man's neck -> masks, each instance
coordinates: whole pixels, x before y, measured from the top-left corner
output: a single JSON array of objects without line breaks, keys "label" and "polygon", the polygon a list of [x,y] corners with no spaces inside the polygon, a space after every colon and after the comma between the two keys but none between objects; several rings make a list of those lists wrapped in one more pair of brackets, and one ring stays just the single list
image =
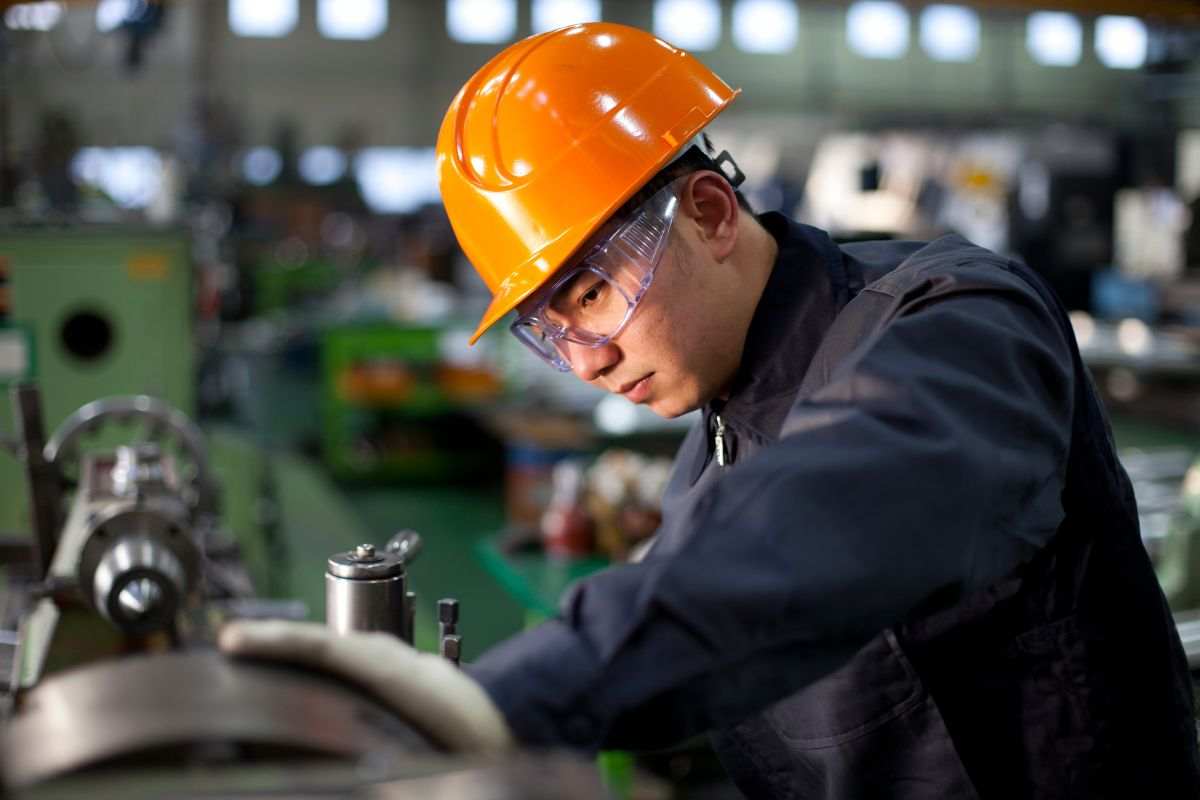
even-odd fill
[{"label": "man's neck", "polygon": [[[743,335],[747,332],[755,310],[758,306],[777,259],[779,247],[777,241],[758,221],[752,214],[743,211],[739,219],[739,236],[732,257],[745,266],[743,270],[747,288],[742,300],[748,304]],[[714,399],[723,402],[728,399],[730,386],[736,374],[736,370]]]}]

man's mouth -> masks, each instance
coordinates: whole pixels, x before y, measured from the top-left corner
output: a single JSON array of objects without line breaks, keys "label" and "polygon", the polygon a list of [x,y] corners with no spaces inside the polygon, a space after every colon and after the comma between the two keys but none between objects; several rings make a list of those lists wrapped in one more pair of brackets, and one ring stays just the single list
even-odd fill
[{"label": "man's mouth", "polygon": [[638,379],[623,385],[616,392],[622,395],[632,402],[639,403],[646,399],[648,395],[650,387],[650,380],[653,374],[652,372]]}]

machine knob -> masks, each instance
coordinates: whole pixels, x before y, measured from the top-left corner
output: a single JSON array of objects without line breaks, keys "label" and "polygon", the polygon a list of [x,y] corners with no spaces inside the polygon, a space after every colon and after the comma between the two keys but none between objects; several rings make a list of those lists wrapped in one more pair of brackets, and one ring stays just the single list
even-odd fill
[{"label": "machine knob", "polygon": [[422,538],[415,530],[405,529],[398,532],[390,538],[385,548],[388,553],[396,556],[405,565],[411,564],[419,554],[423,546]]}]

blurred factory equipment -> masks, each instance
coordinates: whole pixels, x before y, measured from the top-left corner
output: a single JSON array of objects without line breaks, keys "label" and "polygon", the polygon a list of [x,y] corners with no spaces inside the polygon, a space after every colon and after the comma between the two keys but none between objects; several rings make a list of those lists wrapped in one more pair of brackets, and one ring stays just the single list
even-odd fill
[{"label": "blurred factory equipment", "polygon": [[[210,647],[216,629],[225,618],[276,612],[279,604],[255,607],[252,585],[217,524],[218,490],[199,431],[187,417],[161,400],[144,396],[106,398],[82,406],[47,438],[43,431],[39,391],[28,383],[13,390],[35,536],[4,543],[2,623],[13,666],[0,709],[0,769],[5,787],[36,797],[63,797],[74,783],[104,787],[117,776],[124,791],[206,792],[247,797],[327,786],[404,789],[458,798],[554,796],[603,797],[596,771],[570,759],[517,758],[504,767],[450,759],[438,743],[352,685],[317,671],[220,657]],[[421,549],[421,536],[403,529],[379,550],[367,543],[327,560],[327,624],[336,631],[388,631],[412,642],[415,597],[407,586],[406,571]],[[458,602],[447,598],[438,603],[441,653],[457,665],[461,650]],[[89,446],[88,437],[105,427],[142,422],[144,434],[109,451]],[[288,765],[264,784],[261,764]],[[541,771],[542,786],[530,791],[529,770]]]},{"label": "blurred factory equipment", "polygon": [[[80,407],[45,440],[39,391],[29,383],[13,388],[34,538],[31,559],[14,559],[15,579],[10,575],[5,623],[19,630],[12,690],[27,689],[57,671],[120,653],[159,649],[177,644],[197,623],[188,621],[202,600],[250,598],[255,590],[231,540],[218,527],[218,491],[200,432],[186,416],[159,399],[143,396],[105,398]],[[85,439],[112,425],[141,427],[141,435],[110,450],[89,447]]]},{"label": "blurred factory equipment", "polygon": [[[69,228],[6,228],[0,236],[0,271],[7,272],[7,321],[0,328],[7,369],[0,369],[0,382],[35,378],[42,393],[46,426],[57,426],[79,407],[97,397],[132,394],[152,394],[188,415],[193,412],[193,363],[191,274],[187,235],[175,229],[77,227]],[[15,500],[0,504],[0,529],[18,529],[26,513],[22,475],[14,461],[0,457],[0,494]],[[7,392],[0,392],[0,421],[14,418]]]},{"label": "blurred factory equipment", "polygon": [[499,472],[499,447],[470,412],[500,395],[503,386],[498,370],[477,350],[468,350],[465,345],[467,330],[450,325],[408,325],[364,323],[330,327],[323,332],[321,343],[323,452],[326,463],[337,477],[412,480],[469,479]]},{"label": "blurred factory equipment", "polygon": [[0,239],[0,256],[7,265],[10,294],[10,320],[31,328],[38,380],[43,389],[47,418],[54,425],[88,400],[111,394],[150,393],[191,414],[193,348],[191,324],[192,279],[188,237],[177,229],[98,227],[57,228],[7,228]]},{"label": "blurred factory equipment", "polygon": [[1122,189],[1115,194],[1115,263],[1125,277],[1166,281],[1180,277],[1185,266],[1184,235],[1191,221],[1190,214],[1178,196],[1172,189],[1161,187],[1150,189]]},{"label": "blurred factory equipment", "polygon": [[416,595],[407,589],[406,569],[420,552],[422,539],[415,531],[407,530],[394,535],[383,552],[377,552],[373,544],[361,544],[350,551],[335,554],[329,558],[325,575],[326,595],[326,620],[329,627],[339,633],[354,631],[381,631],[390,633],[412,644],[414,637],[413,625]]},{"label": "blurred factory equipment", "polygon": [[594,546],[594,524],[584,506],[584,496],[586,489],[582,464],[572,460],[560,461],[553,469],[552,476],[553,491],[549,503],[542,516],[540,525],[543,547],[548,554],[558,556],[579,556],[591,553]]}]

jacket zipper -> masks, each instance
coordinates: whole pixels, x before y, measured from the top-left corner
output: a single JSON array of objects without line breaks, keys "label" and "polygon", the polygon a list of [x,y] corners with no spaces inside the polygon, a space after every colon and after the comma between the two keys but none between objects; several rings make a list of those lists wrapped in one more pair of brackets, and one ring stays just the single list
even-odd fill
[{"label": "jacket zipper", "polygon": [[714,435],[714,447],[717,464],[722,467],[726,466],[727,460],[725,445],[725,423],[719,414],[715,414],[716,427]]}]

